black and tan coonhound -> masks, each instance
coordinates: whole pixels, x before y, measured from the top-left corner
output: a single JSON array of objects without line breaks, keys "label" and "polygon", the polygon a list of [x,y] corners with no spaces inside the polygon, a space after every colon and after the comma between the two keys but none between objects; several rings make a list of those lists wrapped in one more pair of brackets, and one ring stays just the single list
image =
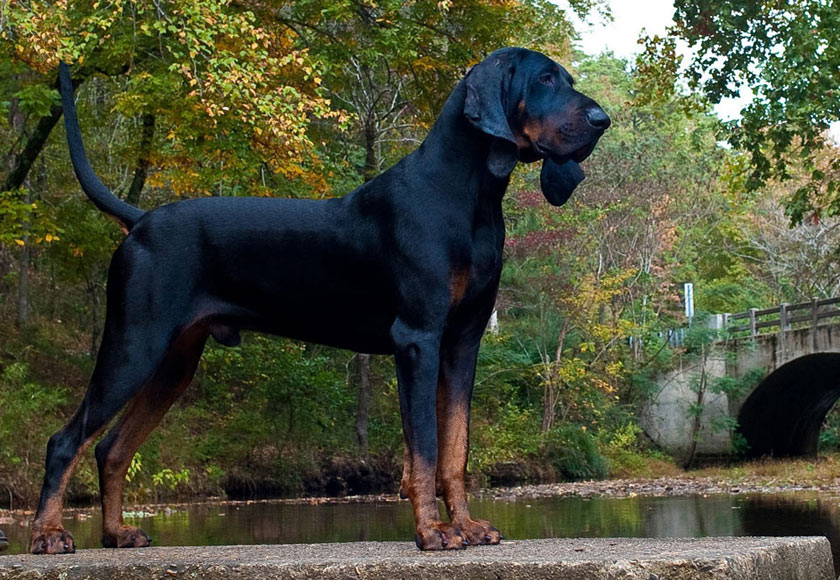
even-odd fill
[{"label": "black and tan coonhound", "polygon": [[[391,168],[341,199],[209,198],[180,201],[146,212],[118,200],[98,179],[87,161],[78,125],[67,66],[61,66],[61,88],[71,160],[83,190],[100,210],[117,219],[129,233],[113,256],[108,276],[106,324],[95,368],[84,401],[65,427],[49,440],[44,483],[32,531],[32,553],[74,552],[74,541],[60,521],[66,483],[81,456],[123,407],[123,415],[96,447],[103,508],[103,546],[141,548],[152,541],[142,530],[122,523],[122,497],[125,475],[136,450],[191,381],[208,335],[223,345],[238,345],[240,330],[260,331],[367,353],[394,354],[406,451],[401,490],[413,503],[417,545],[423,550],[460,549],[466,545],[499,543],[501,535],[489,522],[470,518],[465,491],[470,403],[480,340],[494,305],[500,276],[505,232],[501,201],[516,163],[543,160],[541,187],[550,204],[563,205],[584,176],[579,166],[611,122],[596,102],[575,90],[569,72],[544,55],[523,48],[503,48],[472,68],[455,88],[422,145]],[[443,497],[450,522],[441,522],[436,501],[436,485]]]}]

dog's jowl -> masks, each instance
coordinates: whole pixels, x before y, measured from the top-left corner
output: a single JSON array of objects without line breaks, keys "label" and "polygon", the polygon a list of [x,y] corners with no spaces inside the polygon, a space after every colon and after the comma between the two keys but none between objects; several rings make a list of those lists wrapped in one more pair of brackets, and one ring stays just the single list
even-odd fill
[{"label": "dog's jowl", "polygon": [[[121,223],[128,235],[114,254],[108,275],[106,323],[97,361],[85,398],[67,425],[49,440],[45,477],[32,532],[31,550],[36,553],[73,552],[73,538],[61,525],[64,489],[79,458],[101,433],[106,433],[95,448],[102,496],[104,546],[143,547],[152,541],[143,531],[122,521],[122,496],[125,474],[137,449],[190,382],[208,336],[227,346],[238,344],[240,330],[260,331],[368,353],[393,354],[396,364],[406,452],[401,491],[413,504],[417,545],[424,550],[461,549],[467,545],[499,543],[501,535],[489,522],[470,517],[465,491],[470,405],[479,342],[495,301],[501,269],[504,228],[501,201],[515,163],[542,160],[541,186],[549,204],[562,205],[584,176],[578,164],[589,155],[611,120],[593,100],[576,91],[566,70],[542,54],[519,48],[504,48],[474,67],[455,88],[422,145],[386,172],[342,198],[323,201],[270,198],[210,198],[182,201],[146,212],[120,201],[96,177],[85,156],[74,107],[69,69],[61,66],[61,87],[71,159],[82,188],[97,207]],[[440,521],[435,488],[442,492],[449,521]],[[105,432],[121,410],[123,415]]]}]

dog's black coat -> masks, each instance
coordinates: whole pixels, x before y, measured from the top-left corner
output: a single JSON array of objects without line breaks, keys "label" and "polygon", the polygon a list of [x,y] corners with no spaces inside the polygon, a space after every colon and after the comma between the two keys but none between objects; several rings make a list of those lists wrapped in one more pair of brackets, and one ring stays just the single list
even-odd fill
[{"label": "dog's black coat", "polygon": [[[66,66],[61,73],[70,154],[82,187],[99,208],[116,218],[130,232],[113,257],[108,280],[108,307],[104,336],[89,389],[78,412],[49,443],[43,490],[33,530],[33,552],[73,551],[72,537],[60,527],[61,502],[67,477],[84,449],[127,403],[125,415],[96,448],[103,498],[105,545],[143,546],[149,539],[139,530],[123,525],[119,511],[125,470],[138,446],[190,380],[208,334],[224,345],[237,345],[241,329],[261,331],[353,350],[395,355],[406,447],[403,490],[413,502],[419,547],[426,549],[457,548],[463,543],[498,543],[499,533],[486,522],[469,519],[464,492],[469,406],[479,342],[495,301],[501,271],[504,230],[501,201],[516,162],[544,159],[541,184],[548,202],[561,206],[584,176],[577,163],[588,155],[610,120],[596,103],[573,89],[570,75],[546,56],[522,48],[499,49],[473,68],[453,91],[424,143],[392,168],[341,199],[322,201],[258,198],[205,198],[170,204],[145,213],[117,199],[95,176],[83,152]],[[436,479],[453,522],[440,523],[435,502]]]}]

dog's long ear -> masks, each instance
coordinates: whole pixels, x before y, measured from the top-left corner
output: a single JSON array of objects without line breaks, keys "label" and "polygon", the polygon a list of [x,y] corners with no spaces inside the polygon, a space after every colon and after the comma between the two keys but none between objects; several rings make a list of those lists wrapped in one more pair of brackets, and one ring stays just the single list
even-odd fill
[{"label": "dog's long ear", "polygon": [[512,71],[508,58],[492,55],[472,68],[465,79],[466,91],[464,114],[473,125],[485,133],[495,137],[492,141],[488,161],[488,168],[495,177],[507,177],[514,168],[518,159],[518,147],[506,117],[504,104],[509,86]]},{"label": "dog's long ear", "polygon": [[541,187],[544,195],[548,202],[555,206],[560,206],[566,203],[579,183],[583,181],[585,175],[579,164],[571,160],[559,164],[546,157],[543,163],[540,179]]}]

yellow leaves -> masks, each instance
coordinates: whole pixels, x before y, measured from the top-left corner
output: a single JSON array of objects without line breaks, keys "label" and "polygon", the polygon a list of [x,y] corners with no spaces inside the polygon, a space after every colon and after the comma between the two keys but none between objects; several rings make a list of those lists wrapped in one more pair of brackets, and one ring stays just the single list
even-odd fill
[{"label": "yellow leaves", "polygon": [[616,378],[618,378],[622,376],[625,370],[624,363],[620,360],[615,360],[607,363],[604,367],[604,372],[609,376]]},{"label": "yellow leaves", "polygon": [[[174,190],[178,195],[212,192],[217,195],[253,191],[254,167],[265,168],[322,192],[328,189],[309,137],[311,123],[325,118],[342,125],[348,122],[345,112],[333,110],[330,101],[322,97],[323,65],[298,47],[293,33],[273,19],[259,20],[252,12],[227,0],[199,0],[158,4],[142,0],[92,0],[89,4],[59,0],[40,2],[6,0],[0,15],[0,48],[39,73],[54,72],[59,52],[65,60],[93,65],[133,62],[127,92],[115,98],[117,112],[131,117],[150,112],[158,116],[162,143],[149,184]],[[12,245],[37,238],[8,232],[2,243]],[[135,43],[154,54],[131,56]],[[49,244],[59,237],[51,235],[42,239]],[[141,38],[131,43],[131,34]]]},{"label": "yellow leaves", "polygon": [[0,21],[5,25],[0,28],[0,41],[8,41],[14,43],[10,46],[16,58],[39,73],[48,73],[57,66],[59,54],[66,43],[64,33],[67,23],[66,0],[62,0],[53,3],[25,2],[18,0],[4,1]]},{"label": "yellow leaves", "polygon": [[428,72],[433,72],[439,68],[439,64],[436,60],[431,57],[427,56],[422,56],[414,60],[413,66],[417,71]]}]

